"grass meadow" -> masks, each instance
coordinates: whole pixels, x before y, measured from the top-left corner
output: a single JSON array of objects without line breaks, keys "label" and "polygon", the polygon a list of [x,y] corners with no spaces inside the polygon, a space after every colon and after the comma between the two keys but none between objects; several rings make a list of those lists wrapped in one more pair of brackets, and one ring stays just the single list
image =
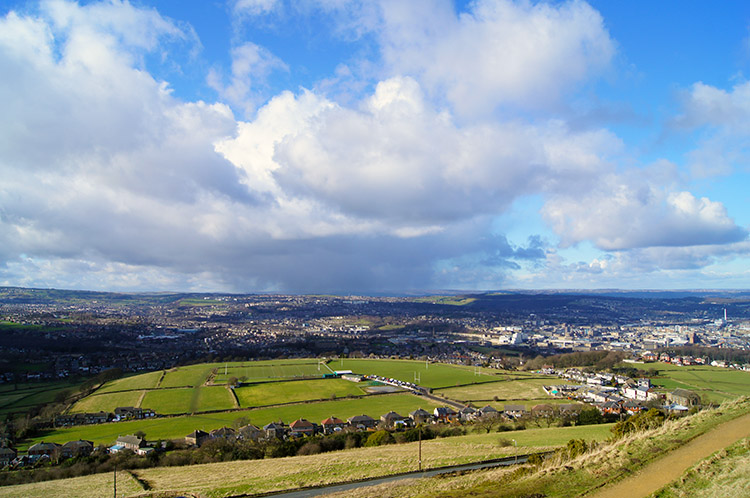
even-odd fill
[{"label": "grass meadow", "polygon": [[543,389],[542,385],[559,384],[564,382],[554,377],[535,378],[531,377],[512,377],[503,381],[434,390],[434,394],[442,394],[449,398],[474,403],[493,400],[495,396],[500,400],[506,400],[510,401],[536,399],[550,399]]},{"label": "grass meadow", "polygon": [[0,385],[0,415],[18,412],[24,412],[31,408],[39,405],[53,402],[58,395],[65,392],[75,390],[79,385],[66,381],[60,381],[58,382],[34,382],[15,384],[8,384]]},{"label": "grass meadow", "polygon": [[339,379],[314,379],[310,380],[262,383],[239,387],[235,391],[241,407],[245,408],[311,400],[321,400],[351,396],[361,396],[365,394],[357,383]]},{"label": "grass meadow", "polygon": [[162,389],[146,392],[145,396],[141,404],[142,408],[149,408],[160,414],[168,415],[173,414],[187,413],[191,412],[195,390],[198,388],[177,388],[173,389]]},{"label": "grass meadow", "polygon": [[707,396],[710,401],[719,402],[741,396],[750,396],[750,372],[724,368],[698,365],[692,366],[680,366],[664,363],[646,363],[643,368],[653,368],[659,371],[660,375],[652,379],[652,383],[666,391],[670,391],[676,388],[682,388],[691,390],[702,396]]},{"label": "grass meadow", "polygon": [[197,388],[198,392],[197,400],[193,406],[191,406],[193,412],[199,412],[213,410],[229,410],[237,407],[235,403],[234,398],[231,393],[226,387],[220,386],[204,386]]},{"label": "grass meadow", "polygon": [[217,384],[226,383],[231,377],[244,378],[243,382],[254,383],[280,379],[300,378],[311,377],[320,377],[326,373],[330,373],[330,371],[325,365],[321,365],[317,362],[303,363],[295,363],[257,364],[257,362],[227,366],[227,368],[219,367],[213,382]]},{"label": "grass meadow", "polygon": [[214,368],[216,368],[218,364],[200,364],[177,367],[166,371],[159,387],[163,388],[182,387],[196,387],[204,384]]},{"label": "grass meadow", "polygon": [[355,373],[361,374],[378,375],[393,378],[404,381],[413,382],[416,374],[419,378],[419,385],[436,389],[462,385],[497,381],[503,378],[503,374],[497,370],[464,366],[435,363],[427,363],[423,361],[407,360],[355,359],[345,359],[331,361],[328,365],[332,370],[351,370]]},{"label": "grass meadow", "polygon": [[[99,498],[112,495],[114,490],[114,473],[106,473],[74,478],[41,482],[29,485],[0,486],[0,498],[28,498],[51,497],[82,498]],[[124,471],[118,471],[117,476],[117,495],[131,497],[143,492],[143,488],[131,475]]]},{"label": "grass meadow", "polygon": [[123,391],[134,390],[153,389],[157,387],[157,384],[162,375],[162,371],[155,371],[152,372],[125,377],[108,382],[96,391],[96,394],[100,394]]},{"label": "grass meadow", "polygon": [[113,412],[115,407],[136,406],[139,400],[142,395],[142,391],[125,391],[111,393],[90,395],[75,403],[70,410],[71,413],[94,412],[102,411]]}]

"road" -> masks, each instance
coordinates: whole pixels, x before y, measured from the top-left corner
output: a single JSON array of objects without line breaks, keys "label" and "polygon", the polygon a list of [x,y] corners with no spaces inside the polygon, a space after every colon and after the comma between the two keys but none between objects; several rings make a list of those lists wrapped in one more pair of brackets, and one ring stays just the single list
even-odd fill
[{"label": "road", "polygon": [[410,472],[393,476],[388,476],[362,481],[336,485],[270,494],[264,494],[263,497],[282,498],[307,498],[381,484],[406,479],[415,478],[432,477],[437,475],[446,473],[490,468],[513,465],[517,463],[525,463],[529,455],[519,455],[516,457],[510,457],[494,461],[439,468],[431,470]]}]

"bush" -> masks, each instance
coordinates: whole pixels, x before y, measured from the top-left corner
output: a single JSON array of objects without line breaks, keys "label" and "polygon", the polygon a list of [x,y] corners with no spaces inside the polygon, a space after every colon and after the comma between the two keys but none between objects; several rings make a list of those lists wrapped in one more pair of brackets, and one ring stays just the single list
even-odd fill
[{"label": "bush", "polygon": [[578,425],[585,425],[600,424],[604,422],[604,418],[600,411],[594,407],[590,407],[582,410],[579,415],[578,420]]},{"label": "bush", "polygon": [[371,434],[367,439],[364,445],[366,447],[370,447],[377,446],[394,443],[395,441],[391,433],[385,430],[380,430]]},{"label": "bush", "polygon": [[567,442],[566,448],[567,456],[570,458],[574,458],[584,453],[588,450],[588,446],[585,440],[581,439],[572,439]]}]

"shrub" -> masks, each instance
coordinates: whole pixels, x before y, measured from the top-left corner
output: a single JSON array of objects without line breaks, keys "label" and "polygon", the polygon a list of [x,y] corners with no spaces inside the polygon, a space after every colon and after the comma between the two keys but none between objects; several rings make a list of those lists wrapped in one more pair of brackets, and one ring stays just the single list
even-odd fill
[{"label": "shrub", "polygon": [[367,439],[364,445],[366,447],[370,447],[377,446],[394,443],[395,441],[391,433],[385,430],[380,430],[371,434]]}]

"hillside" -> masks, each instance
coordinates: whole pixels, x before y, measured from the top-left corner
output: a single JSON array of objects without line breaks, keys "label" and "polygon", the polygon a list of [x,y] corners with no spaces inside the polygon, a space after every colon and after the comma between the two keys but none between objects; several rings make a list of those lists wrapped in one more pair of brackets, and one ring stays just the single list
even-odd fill
[{"label": "hillside", "polygon": [[[657,428],[632,434],[614,442],[604,442],[609,435],[607,426],[591,426],[529,430],[500,434],[473,435],[423,442],[424,467],[432,467],[515,454],[515,447],[501,444],[501,440],[518,439],[518,453],[563,446],[570,440],[585,441],[590,450],[577,457],[559,455],[542,464],[425,479],[409,479],[398,483],[359,488],[337,496],[373,497],[445,497],[474,496],[499,498],[525,496],[570,497],[593,494],[608,485],[625,478],[634,472],[685,447],[691,441],[717,427],[741,417],[750,418],[750,398],[740,398],[715,409],[668,422]],[[390,474],[414,469],[418,444],[412,443],[271,460],[254,460],[181,467],[135,470],[118,474],[118,485],[126,497],[159,497],[186,494],[204,497],[250,496],[260,493],[318,485]],[[0,497],[31,497],[53,495],[85,498],[103,496],[112,488],[112,478],[100,475],[0,488]],[[747,466],[748,443],[746,439],[714,458]],[[731,489],[735,478],[732,472],[719,472],[722,489]],[[686,496],[680,489],[681,484],[664,497]],[[686,483],[700,480],[700,476],[693,471]],[[748,424],[742,419],[743,432],[748,432]],[[704,494],[704,496],[729,496],[722,494]]]}]

